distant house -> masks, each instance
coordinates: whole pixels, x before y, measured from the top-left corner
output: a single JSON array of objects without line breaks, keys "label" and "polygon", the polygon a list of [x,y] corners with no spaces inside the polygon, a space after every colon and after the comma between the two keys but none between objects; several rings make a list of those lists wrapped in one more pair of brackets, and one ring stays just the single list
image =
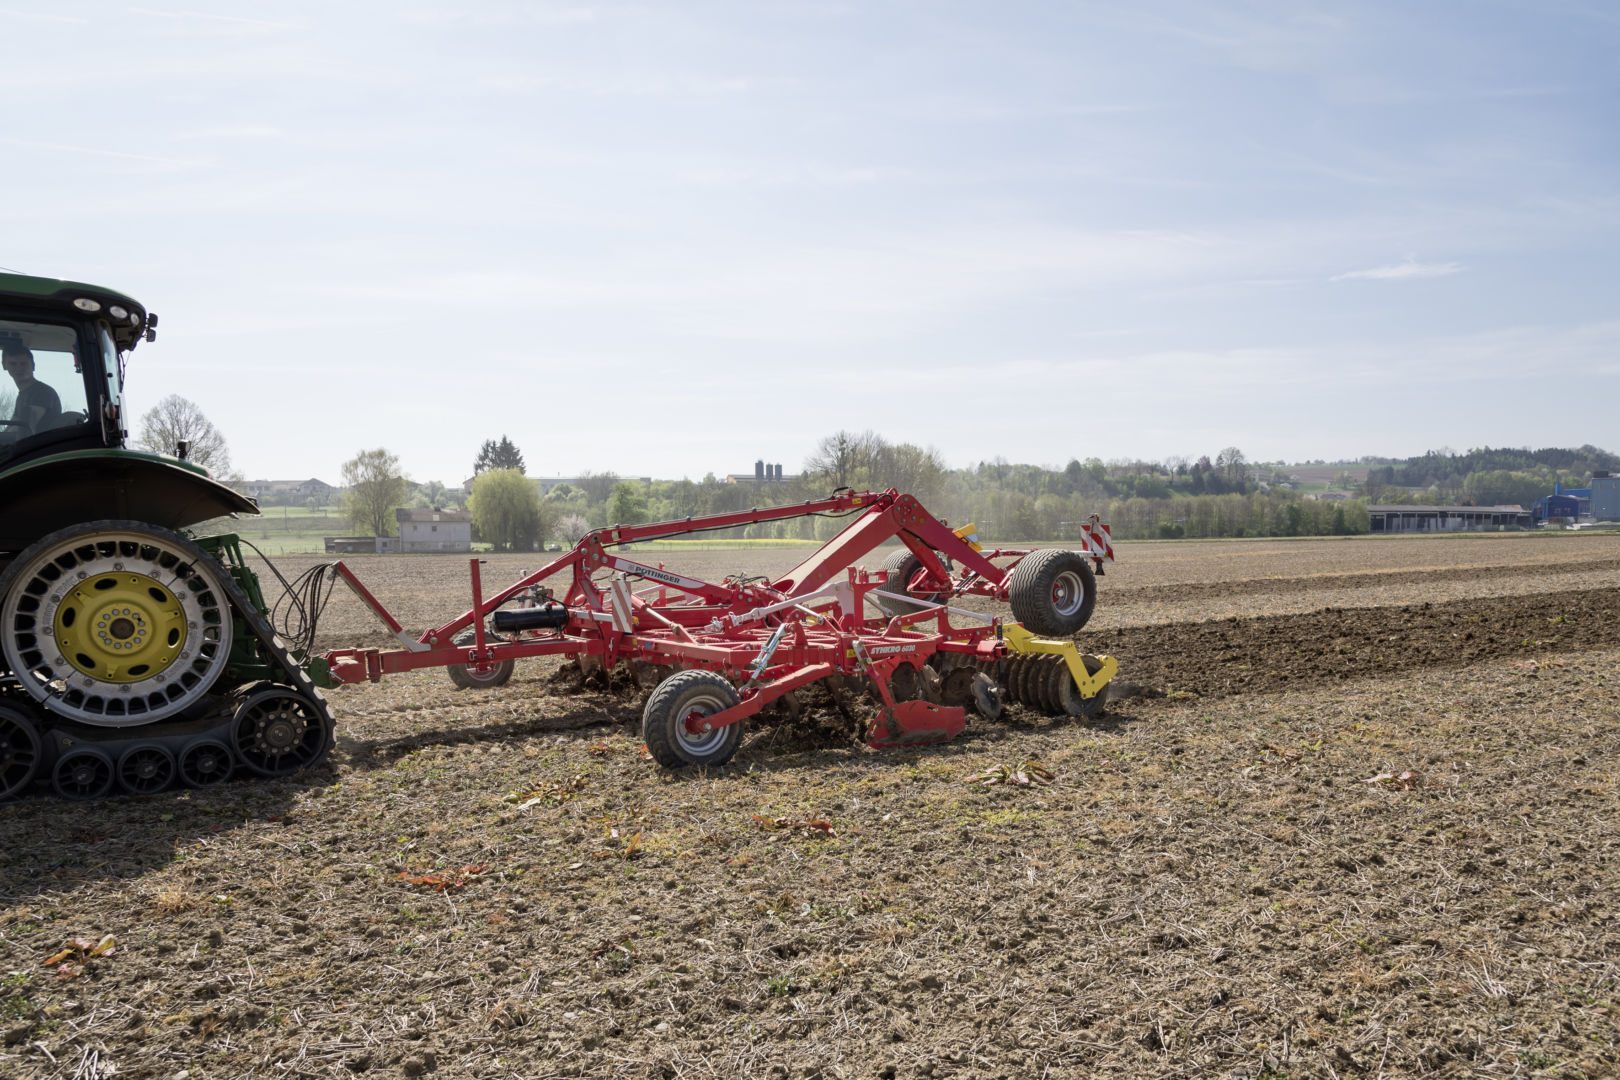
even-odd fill
[{"label": "distant house", "polygon": [[317,478],[310,478],[302,480],[252,480],[243,482],[238,488],[241,493],[255,499],[263,506],[284,505],[302,505],[313,499],[322,504],[330,500],[340,489]]},{"label": "distant house", "polygon": [[394,511],[399,528],[399,550],[406,552],[466,552],[471,550],[471,515],[465,511],[401,508]]},{"label": "distant house", "polygon": [[1305,497],[1311,501],[1341,502],[1349,500],[1355,497],[1352,492],[1340,490],[1328,490],[1323,492],[1308,493]]}]

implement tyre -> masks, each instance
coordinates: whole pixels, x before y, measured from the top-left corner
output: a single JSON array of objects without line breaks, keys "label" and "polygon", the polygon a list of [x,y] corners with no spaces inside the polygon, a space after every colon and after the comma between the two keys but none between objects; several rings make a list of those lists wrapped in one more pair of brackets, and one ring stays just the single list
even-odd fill
[{"label": "implement tyre", "polygon": [[689,730],[688,721],[715,714],[737,704],[740,698],[730,682],[718,673],[695,669],[676,673],[663,680],[653,692],[644,708],[643,736],[651,756],[664,768],[678,769],[688,765],[709,766],[723,765],[732,758],[741,742],[743,725],[738,723],[704,732]]},{"label": "implement tyre", "polygon": [[[460,689],[492,689],[505,685],[512,677],[515,667],[515,661],[509,659],[500,662],[475,665],[465,664],[448,665],[445,669],[451,681]],[[471,627],[456,635],[453,643],[470,649],[476,644],[476,635]],[[491,640],[502,640],[486,633],[486,644]]]},{"label": "implement tyre", "polygon": [[[914,591],[906,587],[922,565],[918,556],[907,548],[902,548],[887,557],[881,565],[881,569],[888,572],[889,577],[883,591],[915,597],[932,602],[940,602],[944,595],[938,591]],[[922,609],[918,605],[874,595],[870,597],[886,615],[892,617],[907,615]]]},{"label": "implement tyre", "polygon": [[1046,549],[1033,552],[1018,563],[1010,575],[1008,597],[1014,617],[1032,632],[1040,635],[1064,637],[1071,636],[1088,622],[1096,603],[1096,581],[1089,559],[1077,552],[1058,549]]}]

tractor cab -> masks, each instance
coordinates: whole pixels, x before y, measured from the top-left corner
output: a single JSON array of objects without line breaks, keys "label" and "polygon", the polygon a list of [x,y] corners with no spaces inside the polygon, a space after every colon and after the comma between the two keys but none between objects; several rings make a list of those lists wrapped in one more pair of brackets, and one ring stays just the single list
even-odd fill
[{"label": "tractor cab", "polygon": [[125,355],[143,338],[152,336],[156,321],[136,301],[107,289],[56,280],[0,273],[0,471],[28,460],[75,450],[121,448],[127,435],[121,406]]},{"label": "tractor cab", "polygon": [[154,338],[156,318],[128,296],[89,284],[0,273],[0,503],[0,570],[11,555],[54,531],[96,518],[136,521],[167,529],[180,529],[221,516],[258,513],[254,502],[210,478],[206,470],[189,461],[127,448],[123,393],[126,357],[139,341]]}]

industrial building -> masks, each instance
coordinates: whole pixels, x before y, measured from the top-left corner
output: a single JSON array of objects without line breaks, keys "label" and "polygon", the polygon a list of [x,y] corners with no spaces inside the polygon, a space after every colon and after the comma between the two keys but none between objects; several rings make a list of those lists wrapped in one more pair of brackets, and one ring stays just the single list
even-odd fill
[{"label": "industrial building", "polygon": [[1469,506],[1427,506],[1389,505],[1368,507],[1369,529],[1373,533],[1491,531],[1529,528],[1532,524],[1532,513],[1517,505],[1485,507]]},{"label": "industrial building", "polygon": [[1533,511],[1536,525],[1562,525],[1620,521],[1620,478],[1605,472],[1594,472],[1586,488],[1565,488],[1555,483],[1555,492],[1538,500]]}]

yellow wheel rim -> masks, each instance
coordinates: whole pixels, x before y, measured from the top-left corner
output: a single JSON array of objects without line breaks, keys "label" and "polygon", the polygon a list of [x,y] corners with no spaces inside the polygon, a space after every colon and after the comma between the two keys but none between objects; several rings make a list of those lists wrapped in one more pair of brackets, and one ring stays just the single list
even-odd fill
[{"label": "yellow wheel rim", "polygon": [[156,579],[140,573],[117,571],[95,575],[77,583],[65,596],[53,619],[55,640],[65,662],[82,674],[107,683],[131,683],[162,674],[182,656],[188,629],[185,611],[173,591]]}]

